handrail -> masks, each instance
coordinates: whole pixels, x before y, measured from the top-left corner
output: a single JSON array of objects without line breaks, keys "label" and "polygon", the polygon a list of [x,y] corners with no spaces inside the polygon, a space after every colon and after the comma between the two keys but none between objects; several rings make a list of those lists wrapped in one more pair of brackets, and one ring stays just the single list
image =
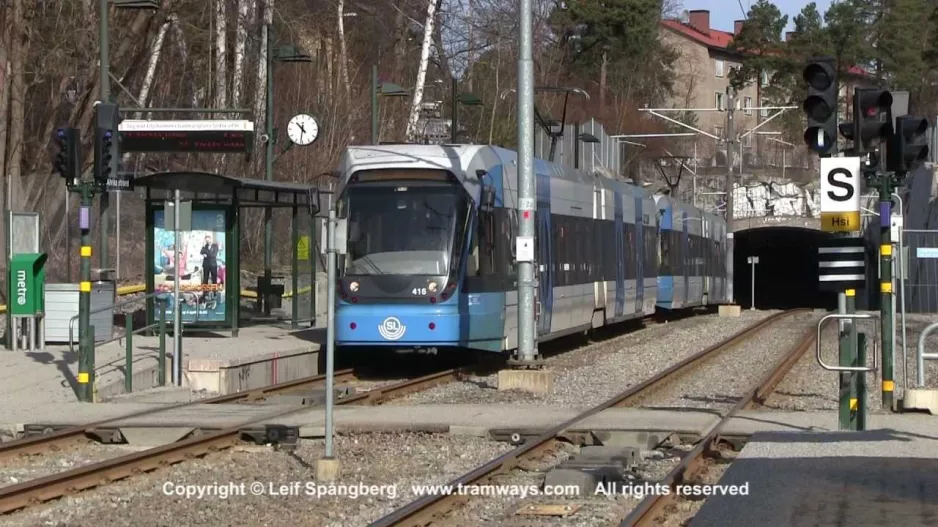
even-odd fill
[{"label": "handrail", "polygon": [[938,353],[925,353],[925,340],[930,334],[938,328],[938,323],[932,323],[923,330],[919,337],[917,345],[917,388],[925,388],[925,378],[924,363],[925,359],[938,359]]},{"label": "handrail", "polygon": [[[125,333],[116,337],[112,337],[111,339],[100,342],[95,344],[97,346],[102,346],[113,342],[118,341],[125,339],[128,334],[125,330]],[[134,330],[128,333],[132,335],[141,333],[145,331],[159,327],[159,323],[154,323]]]},{"label": "handrail", "polygon": [[821,349],[822,343],[821,336],[822,328],[826,320],[831,319],[845,319],[849,320],[864,319],[874,319],[879,318],[879,314],[830,314],[821,318],[818,322],[816,344],[816,358],[821,367],[829,371],[852,372],[873,372],[878,370],[878,356],[876,352],[876,343],[878,340],[879,329],[877,325],[876,330],[876,334],[877,338],[873,340],[873,367],[869,368],[864,366],[832,366],[824,363],[821,357]]},{"label": "handrail", "polygon": [[[125,300],[117,303],[92,310],[88,314],[89,316],[93,314],[108,311],[112,311],[116,308],[138,302],[145,301],[151,298],[166,297],[169,293],[159,292],[153,292],[141,297]],[[74,321],[81,316],[79,314],[70,318],[69,323],[69,348],[70,352],[74,353]],[[113,342],[113,340],[109,340],[108,342]]]}]

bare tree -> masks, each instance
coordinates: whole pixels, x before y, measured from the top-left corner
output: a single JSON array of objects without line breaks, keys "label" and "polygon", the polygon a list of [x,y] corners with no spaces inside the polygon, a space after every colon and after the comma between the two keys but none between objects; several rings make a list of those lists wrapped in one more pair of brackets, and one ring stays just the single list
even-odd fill
[{"label": "bare tree", "polygon": [[413,100],[406,132],[408,141],[413,141],[416,135],[418,121],[419,119],[430,53],[430,48],[433,37],[433,29],[435,16],[439,0],[429,0],[428,5],[426,19],[424,26],[424,35],[414,92]]},{"label": "bare tree", "polygon": [[338,26],[338,35],[340,47],[340,72],[342,77],[342,81],[346,97],[350,97],[351,91],[349,76],[348,56],[344,24],[344,0],[339,0],[337,10]]},{"label": "bare tree", "polygon": [[215,108],[227,108],[227,31],[226,0],[215,0],[215,76],[214,80],[215,88]]},{"label": "bare tree", "polygon": [[245,52],[247,36],[247,27],[249,11],[254,12],[254,0],[238,0],[235,45],[235,51],[232,81],[232,105],[236,107],[240,107],[243,84],[243,78],[244,64],[246,56]]}]

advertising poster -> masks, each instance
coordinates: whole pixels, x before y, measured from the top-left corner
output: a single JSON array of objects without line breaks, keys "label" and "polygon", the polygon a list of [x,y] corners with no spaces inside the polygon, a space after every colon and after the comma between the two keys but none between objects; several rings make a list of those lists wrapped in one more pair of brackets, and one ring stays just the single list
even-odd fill
[{"label": "advertising poster", "polygon": [[[192,210],[191,230],[179,232],[180,246],[180,270],[181,323],[226,322],[225,286],[226,282],[226,241],[225,236],[226,212],[222,210]],[[174,302],[172,298],[177,267],[174,258],[174,232],[164,229],[164,210],[154,210],[154,292],[167,293],[170,300],[167,310],[167,319],[172,320]]]}]

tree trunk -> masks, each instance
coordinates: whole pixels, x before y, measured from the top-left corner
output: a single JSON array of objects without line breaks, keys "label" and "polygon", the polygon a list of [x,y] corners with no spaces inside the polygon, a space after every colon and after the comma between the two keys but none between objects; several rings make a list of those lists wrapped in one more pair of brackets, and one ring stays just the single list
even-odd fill
[{"label": "tree trunk", "polygon": [[[174,17],[173,22],[171,27],[173,31],[174,41],[182,59],[183,69],[188,62],[188,48],[184,33],[179,25],[178,18]],[[190,103],[192,107],[200,107],[200,101],[199,93],[194,75],[186,75],[186,81],[190,98]]]},{"label": "tree trunk", "polygon": [[227,24],[226,15],[226,0],[215,0],[215,4],[216,8],[215,13],[215,62],[214,82],[215,90],[215,107],[222,109],[227,107],[227,41],[226,28]]},{"label": "tree trunk", "polygon": [[25,125],[25,99],[26,95],[25,66],[28,49],[24,2],[29,0],[13,0],[13,24],[11,54],[11,70],[10,119],[9,123],[7,173],[10,180],[8,187],[12,194],[7,198],[11,208],[24,208],[16,207],[18,191],[22,171]]},{"label": "tree trunk", "polygon": [[241,98],[243,86],[243,73],[245,57],[245,52],[247,36],[247,27],[249,12],[249,4],[254,2],[250,0],[238,0],[236,34],[234,65],[232,81],[232,96],[231,98],[232,106],[237,107],[241,107]]},{"label": "tree trunk", "polygon": [[150,92],[155,76],[167,32],[171,25],[176,24],[176,15],[170,15],[166,22],[162,24],[151,46],[146,71],[138,96],[139,103],[144,107],[148,107],[148,100]]},{"label": "tree trunk", "polygon": [[600,89],[599,106],[601,115],[605,115],[606,94],[608,69],[608,56],[606,52],[603,52],[601,60],[600,81]]},{"label": "tree trunk", "polygon": [[340,72],[346,97],[350,99],[350,87],[348,59],[346,40],[344,26],[344,0],[339,0],[337,12],[338,16],[338,34],[340,49]]},{"label": "tree trunk", "polygon": [[472,70],[474,50],[473,32],[474,26],[474,19],[473,0],[468,0],[467,15],[467,39],[468,43],[467,48],[467,55],[466,62],[468,70],[468,74],[466,79],[468,92],[473,92],[474,78],[473,80]]},{"label": "tree trunk", "polygon": [[[258,45],[257,82],[255,87],[254,110],[255,130],[260,131],[254,135],[258,140],[254,150],[261,153],[263,144],[258,141],[266,127],[265,115],[266,103],[267,77],[267,43],[269,27],[272,22],[273,10],[273,0],[264,0],[263,15],[260,27],[260,36]],[[264,157],[259,155],[255,158],[260,162]]]},{"label": "tree trunk", "polygon": [[432,41],[434,22],[437,5],[439,0],[429,0],[428,5],[423,42],[415,87],[413,100],[407,127],[407,139],[410,143],[415,139],[422,101],[423,96],[423,92],[429,60],[430,46]]},{"label": "tree trunk", "polygon": [[327,87],[328,95],[330,98],[334,94],[335,82],[334,70],[335,56],[332,37],[326,37],[324,41],[327,79],[328,86]]},{"label": "tree trunk", "polygon": [[489,146],[493,143],[494,127],[496,111],[500,95],[500,71],[502,55],[501,50],[501,42],[500,39],[496,41],[496,59],[494,75],[495,79],[495,96],[493,98],[491,118],[489,126],[488,142]]},{"label": "tree trunk", "polygon": [[[6,149],[8,130],[11,78],[10,56],[14,23],[10,8],[3,8],[3,26],[0,30],[0,180],[5,183],[6,169]],[[7,208],[9,204],[6,193],[7,185],[4,184],[0,192],[5,197],[0,202],[0,209]],[[0,239],[4,239],[4,235],[0,235]]]},{"label": "tree trunk", "polygon": [[[433,32],[434,42],[433,42],[438,54],[440,67],[441,71],[455,77],[455,73],[446,54],[442,36],[442,23],[436,24]],[[438,0],[436,9],[438,14],[442,0]]]}]

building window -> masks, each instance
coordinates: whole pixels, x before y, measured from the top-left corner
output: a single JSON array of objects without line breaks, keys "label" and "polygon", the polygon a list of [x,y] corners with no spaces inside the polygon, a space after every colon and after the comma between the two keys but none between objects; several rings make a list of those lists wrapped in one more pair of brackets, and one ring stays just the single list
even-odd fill
[{"label": "building window", "polygon": [[748,96],[746,96],[744,100],[744,113],[747,115],[752,115],[752,97]]},{"label": "building window", "polygon": [[761,73],[761,77],[760,81],[762,86],[767,86],[769,82],[769,79],[768,72],[763,70]]},{"label": "building window", "polygon": [[718,138],[723,139],[725,138],[724,133],[724,127],[720,126],[715,126],[714,131],[715,129],[715,134]]},{"label": "building window", "polygon": [[753,147],[752,146],[753,140],[753,133],[749,133],[749,134],[745,136],[744,143],[744,147],[749,148]]},{"label": "building window", "polygon": [[715,95],[715,101],[716,109],[721,110],[725,109],[723,103],[723,98],[724,94],[720,92],[716,92]]},{"label": "building window", "polygon": [[725,61],[716,59],[714,62],[715,62],[715,71],[716,77],[724,77],[724,73]]}]

